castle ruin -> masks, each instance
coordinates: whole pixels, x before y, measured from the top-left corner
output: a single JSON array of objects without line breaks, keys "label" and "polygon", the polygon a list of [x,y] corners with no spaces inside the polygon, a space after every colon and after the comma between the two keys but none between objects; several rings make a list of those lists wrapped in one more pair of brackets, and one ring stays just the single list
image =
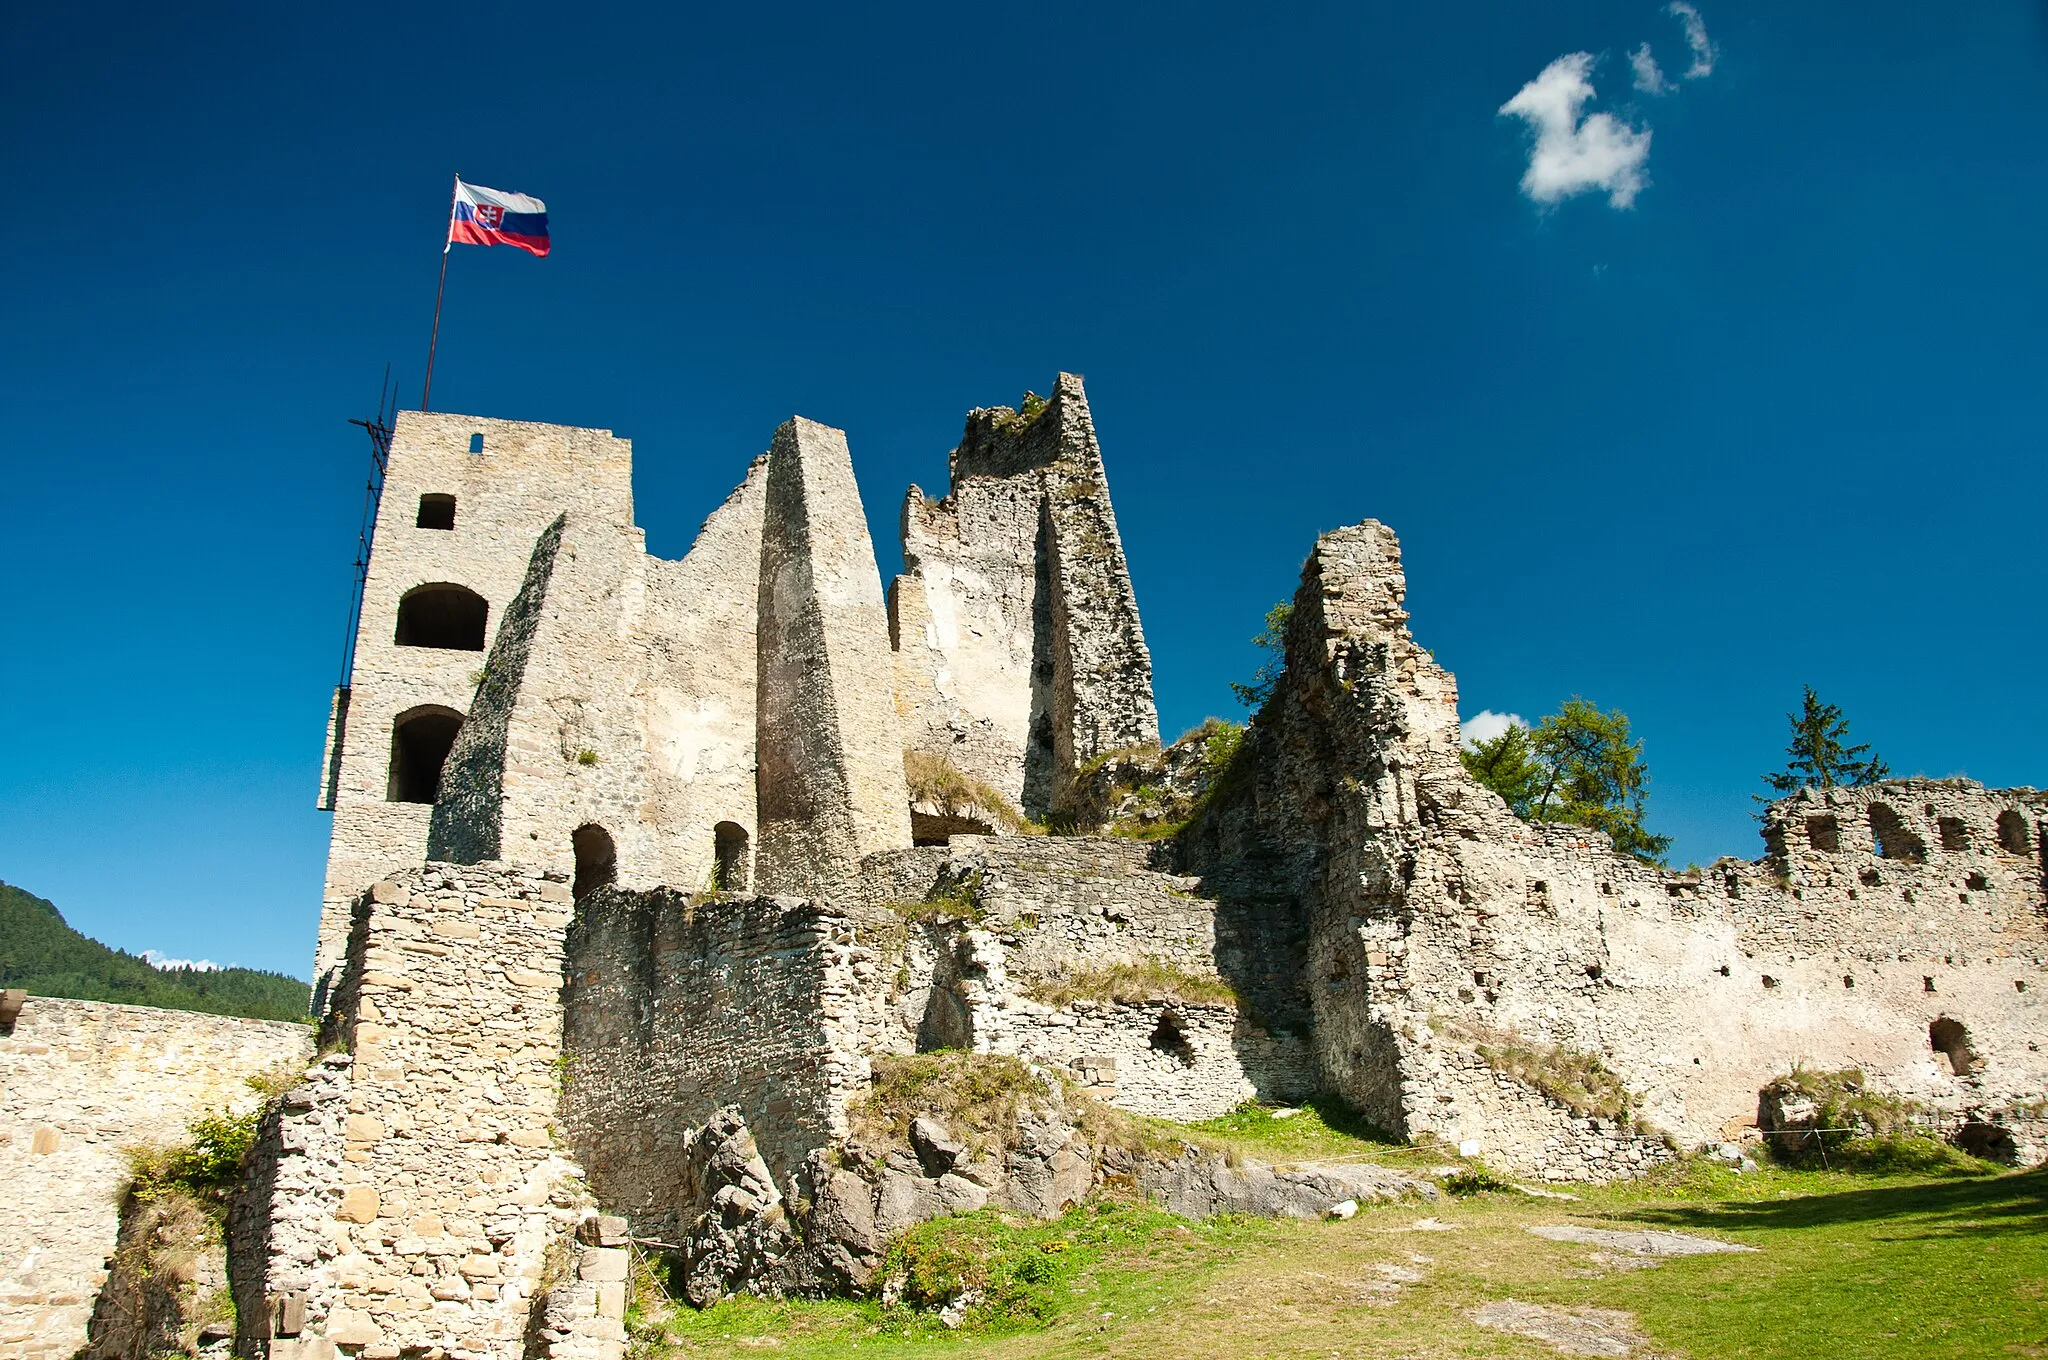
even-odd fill
[{"label": "castle ruin", "polygon": [[[1943,1134],[2009,1162],[2048,1156],[2042,988],[2048,985],[2048,794],[1924,778],[1796,795],[1766,809],[1763,857],[1677,873],[1622,855],[1585,827],[1522,822],[1462,768],[1456,682],[1410,634],[1398,540],[1371,519],[1321,536],[1302,570],[1277,687],[1240,742],[1213,760],[1212,732],[1160,749],[1150,661],[1082,382],[1064,374],[1045,403],[971,412],[939,501],[912,487],[902,507],[904,573],[883,593],[844,433],[798,418],[783,425],[680,562],[650,557],[632,515],[630,447],[607,432],[418,412],[398,417],[351,677],[333,703],[320,800],[335,816],[315,974],[325,1053],[271,1114],[234,1220],[239,1354],[294,1360],[620,1355],[627,1236],[690,1244],[704,1287],[854,1288],[892,1235],[925,1216],[988,1204],[1053,1214],[1101,1175],[1081,1134],[1049,1123],[1005,1164],[972,1168],[950,1151],[859,1157],[848,1118],[877,1056],[947,1049],[1020,1056],[1125,1111],[1183,1120],[1329,1093],[1393,1135],[1436,1141],[1514,1175],[1571,1182],[1629,1176],[1751,1124],[1763,1085],[1793,1068],[1860,1068],[1869,1084],[1920,1101]],[[1171,839],[1105,834],[1126,771],[1191,814]],[[1626,1098],[1592,1109],[1530,1073],[1561,1052],[1595,1065]],[[1165,984],[1099,995],[1076,981],[1118,966]]]}]

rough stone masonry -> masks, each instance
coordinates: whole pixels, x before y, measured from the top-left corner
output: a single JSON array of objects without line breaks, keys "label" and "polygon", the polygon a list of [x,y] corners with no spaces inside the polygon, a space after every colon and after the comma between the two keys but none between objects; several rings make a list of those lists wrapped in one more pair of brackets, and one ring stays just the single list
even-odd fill
[{"label": "rough stone masonry", "polygon": [[[293,1360],[618,1359],[630,1234],[683,1245],[693,1299],[731,1288],[837,1288],[859,1283],[891,1233],[921,1217],[991,1201],[1054,1214],[1104,1174],[1105,1156],[1051,1099],[1005,1162],[966,1153],[935,1120],[906,1146],[860,1142],[851,1117],[879,1057],[943,1049],[1017,1057],[1125,1110],[1182,1119],[1332,1093],[1394,1135],[1439,1141],[1518,1175],[1573,1181],[1627,1176],[1750,1125],[1763,1087],[1794,1068],[1860,1068],[1866,1083],[1916,1100],[1929,1130],[2016,1163],[2048,1154],[2042,993],[2048,986],[2048,795],[1912,779],[1782,800],[1764,814],[1764,856],[1679,874],[1624,857],[1582,827],[1523,824],[1461,767],[1456,682],[1409,633],[1400,544],[1374,520],[1322,535],[1304,567],[1275,693],[1220,769],[1202,732],[1161,752],[1148,653],[1083,384],[1062,374],[1046,400],[970,412],[941,501],[912,488],[902,510],[905,569],[884,598],[846,435],[797,417],[780,428],[680,562],[650,557],[632,517],[630,446],[610,433],[423,412],[398,417],[351,678],[334,699],[320,799],[335,817],[316,967],[322,1055],[268,1112],[228,1229],[242,1355]],[[72,1347],[114,1226],[102,1210],[47,1275],[19,1263],[0,1358]],[[1151,843],[1095,832],[1105,775],[1203,787],[1179,833]],[[1202,1211],[1235,1204],[1232,1173],[1195,1158],[1116,1173]],[[65,1097],[27,1087],[2,1157],[37,1158]],[[1600,1099],[1578,1099],[1545,1072],[1603,1073]],[[1288,1213],[1343,1179],[1288,1180]]]}]

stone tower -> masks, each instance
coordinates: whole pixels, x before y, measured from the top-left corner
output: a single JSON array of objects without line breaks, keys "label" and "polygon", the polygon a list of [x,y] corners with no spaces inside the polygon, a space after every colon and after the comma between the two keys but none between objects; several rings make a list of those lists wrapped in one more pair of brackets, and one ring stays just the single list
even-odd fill
[{"label": "stone tower", "polygon": [[1151,664],[1083,382],[1078,375],[1061,373],[1046,404],[1035,410],[985,409],[972,412],[950,462],[950,491],[936,502],[912,486],[902,508],[905,569],[890,591],[891,633],[897,652],[896,690],[909,749],[948,762],[1038,818],[1057,809],[1073,770],[1104,752],[1159,744]]},{"label": "stone tower", "polygon": [[605,431],[407,410],[396,419],[355,644],[354,673],[333,699],[319,806],[334,813],[315,970],[316,988],[340,957],[348,927],[348,901],[385,871],[424,859],[441,768],[477,689],[490,639],[525,577],[533,545],[550,523],[568,512],[627,527],[633,520],[630,443]]}]

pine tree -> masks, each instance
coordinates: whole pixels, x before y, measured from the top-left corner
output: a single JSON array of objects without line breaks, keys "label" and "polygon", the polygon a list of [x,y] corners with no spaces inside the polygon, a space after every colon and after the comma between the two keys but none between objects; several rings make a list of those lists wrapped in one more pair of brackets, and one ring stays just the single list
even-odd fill
[{"label": "pine tree", "polygon": [[1531,818],[1544,784],[1544,771],[1535,762],[1531,734],[1525,726],[1516,722],[1494,738],[1478,741],[1460,751],[1461,759],[1468,773],[1477,781],[1503,798],[1518,817]]},{"label": "pine tree", "polygon": [[1250,684],[1229,682],[1240,703],[1255,713],[1270,697],[1286,665],[1285,647],[1287,631],[1294,607],[1292,601],[1283,601],[1271,607],[1265,617],[1264,628],[1250,640],[1261,650],[1263,657]]},{"label": "pine tree", "polygon": [[1811,788],[1855,787],[1875,783],[1890,777],[1890,769],[1882,759],[1870,753],[1870,743],[1848,744],[1849,725],[1838,705],[1822,703],[1810,684],[1805,687],[1801,712],[1787,715],[1792,734],[1786,771],[1764,775],[1765,782],[1780,796]]}]

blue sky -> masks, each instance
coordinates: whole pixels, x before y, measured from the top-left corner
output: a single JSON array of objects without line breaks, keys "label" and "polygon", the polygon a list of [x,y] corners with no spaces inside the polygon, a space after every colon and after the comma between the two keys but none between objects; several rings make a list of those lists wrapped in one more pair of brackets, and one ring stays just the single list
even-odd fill
[{"label": "blue sky", "polygon": [[[120,946],[306,972],[328,824],[312,807],[366,457],[360,431],[388,359],[416,402],[451,172],[548,200],[555,254],[459,248],[451,263],[436,408],[612,428],[636,441],[638,511],[653,550],[672,557],[792,411],[847,428],[886,575],[905,484],[938,490],[964,411],[1086,373],[1171,730],[1235,710],[1226,684],[1256,664],[1248,639],[1321,530],[1375,516],[1404,538],[1416,635],[1458,674],[1466,707],[1540,716],[1576,692],[1632,715],[1653,775],[1649,825],[1675,837],[1676,862],[1759,852],[1749,797],[1783,751],[1785,714],[1811,682],[1902,772],[2048,783],[2041,550],[2048,30],[2035,4],[1700,5],[1713,70],[1697,77],[1682,20],[1657,3],[1500,3],[1384,6],[852,6],[26,7],[12,15],[0,137],[9,201],[0,219],[0,448],[8,513],[0,604],[0,877],[53,899],[79,927]],[[1631,55],[1646,42],[1669,92],[1640,91]]]}]

